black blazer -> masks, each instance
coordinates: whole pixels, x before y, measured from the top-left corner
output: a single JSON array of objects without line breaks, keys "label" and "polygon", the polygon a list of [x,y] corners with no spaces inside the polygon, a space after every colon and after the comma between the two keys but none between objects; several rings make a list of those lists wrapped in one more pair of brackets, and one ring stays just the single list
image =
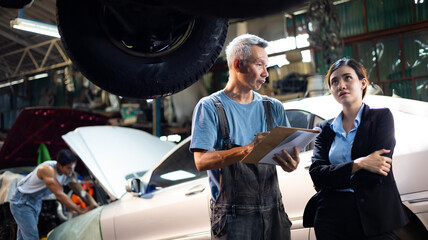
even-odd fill
[{"label": "black blazer", "polygon": [[[321,134],[316,138],[310,170],[310,174],[313,181],[314,185],[322,189],[328,189],[353,188],[356,196],[356,203],[360,215],[364,233],[369,236],[388,232],[403,226],[409,221],[402,205],[398,190],[393,175],[392,168],[387,177],[364,170],[357,171],[351,179],[353,161],[336,165],[331,165],[328,154],[336,134],[330,127],[333,119],[322,121],[319,125],[322,129]],[[371,109],[364,104],[361,120],[354,141],[351,152],[351,159],[354,160],[364,156],[367,156],[377,150],[384,149],[388,149],[392,151],[386,156],[392,157],[395,145],[394,121],[392,114],[389,109]]]}]

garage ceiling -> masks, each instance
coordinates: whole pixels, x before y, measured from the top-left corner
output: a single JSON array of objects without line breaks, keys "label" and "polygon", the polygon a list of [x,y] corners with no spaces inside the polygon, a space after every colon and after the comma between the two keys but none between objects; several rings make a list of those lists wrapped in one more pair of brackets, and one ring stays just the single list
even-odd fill
[{"label": "garage ceiling", "polygon": [[15,29],[10,26],[10,21],[22,14],[21,17],[56,25],[56,0],[38,0],[33,3],[31,7],[22,10],[5,8],[0,7],[0,84],[4,82],[15,80],[21,78],[25,75],[35,74],[71,64],[71,62],[66,55],[60,39]]}]

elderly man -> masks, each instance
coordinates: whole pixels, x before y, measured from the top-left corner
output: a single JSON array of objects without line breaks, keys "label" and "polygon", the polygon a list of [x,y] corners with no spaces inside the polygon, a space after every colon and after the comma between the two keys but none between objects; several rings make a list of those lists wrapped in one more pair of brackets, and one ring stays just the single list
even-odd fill
[{"label": "elderly man", "polygon": [[[58,154],[57,161],[47,161],[41,164],[34,170],[19,182],[16,192],[10,201],[10,208],[14,218],[18,225],[17,240],[40,240],[37,227],[39,214],[40,214],[43,197],[53,193],[59,201],[72,210],[82,214],[97,206],[97,204],[93,198],[82,189],[73,176],[74,169],[76,165],[77,159],[75,155],[69,150],[61,150]],[[79,195],[88,203],[89,207],[83,209],[76,205],[63,191],[63,185],[68,185],[75,193]]]},{"label": "elderly man", "polygon": [[[229,77],[226,88],[200,100],[196,106],[193,115],[192,138],[190,150],[194,152],[195,163],[198,170],[208,170],[212,196],[211,201],[211,235],[213,239],[290,239],[290,229],[291,223],[284,209],[277,179],[276,167],[271,165],[241,163],[240,160],[247,156],[274,126],[289,126],[288,120],[282,104],[277,100],[259,94],[254,91],[260,89],[268,76],[267,68],[268,58],[265,48],[268,46],[266,41],[254,35],[244,34],[234,39],[226,48],[226,52],[229,70]],[[290,172],[296,169],[299,162],[299,155],[296,147],[292,156],[284,150],[273,158],[284,171]]]}]

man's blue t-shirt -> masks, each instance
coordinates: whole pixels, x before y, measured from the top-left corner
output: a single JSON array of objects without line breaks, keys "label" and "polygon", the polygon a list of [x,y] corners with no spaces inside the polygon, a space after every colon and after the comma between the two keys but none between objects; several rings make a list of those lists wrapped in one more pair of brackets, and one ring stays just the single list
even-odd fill
[{"label": "man's blue t-shirt", "polygon": [[[259,94],[255,92],[253,102],[246,104],[241,104],[232,100],[222,90],[213,94],[222,104],[226,114],[230,132],[231,143],[242,146],[249,144],[254,139],[254,135],[260,132],[267,132],[267,127],[266,118],[263,103],[263,97]],[[209,97],[204,97],[197,104],[193,113],[192,126],[192,137],[190,146],[190,150],[195,149],[202,149],[211,151],[216,150],[222,150],[223,146],[221,132],[219,125],[217,110],[211,98]],[[273,126],[290,126],[283,106],[281,102],[270,97],[272,112]],[[212,199],[215,201],[219,191],[219,170],[209,170],[208,173],[211,190]]]}]

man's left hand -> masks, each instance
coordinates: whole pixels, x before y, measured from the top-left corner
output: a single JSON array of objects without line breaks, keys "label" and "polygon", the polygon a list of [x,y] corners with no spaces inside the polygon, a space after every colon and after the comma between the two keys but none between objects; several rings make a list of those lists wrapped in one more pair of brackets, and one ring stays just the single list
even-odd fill
[{"label": "man's left hand", "polygon": [[294,147],[294,156],[291,156],[286,150],[282,150],[282,152],[283,156],[282,156],[279,154],[275,154],[273,158],[273,160],[277,162],[285,172],[291,172],[298,168],[297,167],[300,161],[298,148],[296,147]]}]

